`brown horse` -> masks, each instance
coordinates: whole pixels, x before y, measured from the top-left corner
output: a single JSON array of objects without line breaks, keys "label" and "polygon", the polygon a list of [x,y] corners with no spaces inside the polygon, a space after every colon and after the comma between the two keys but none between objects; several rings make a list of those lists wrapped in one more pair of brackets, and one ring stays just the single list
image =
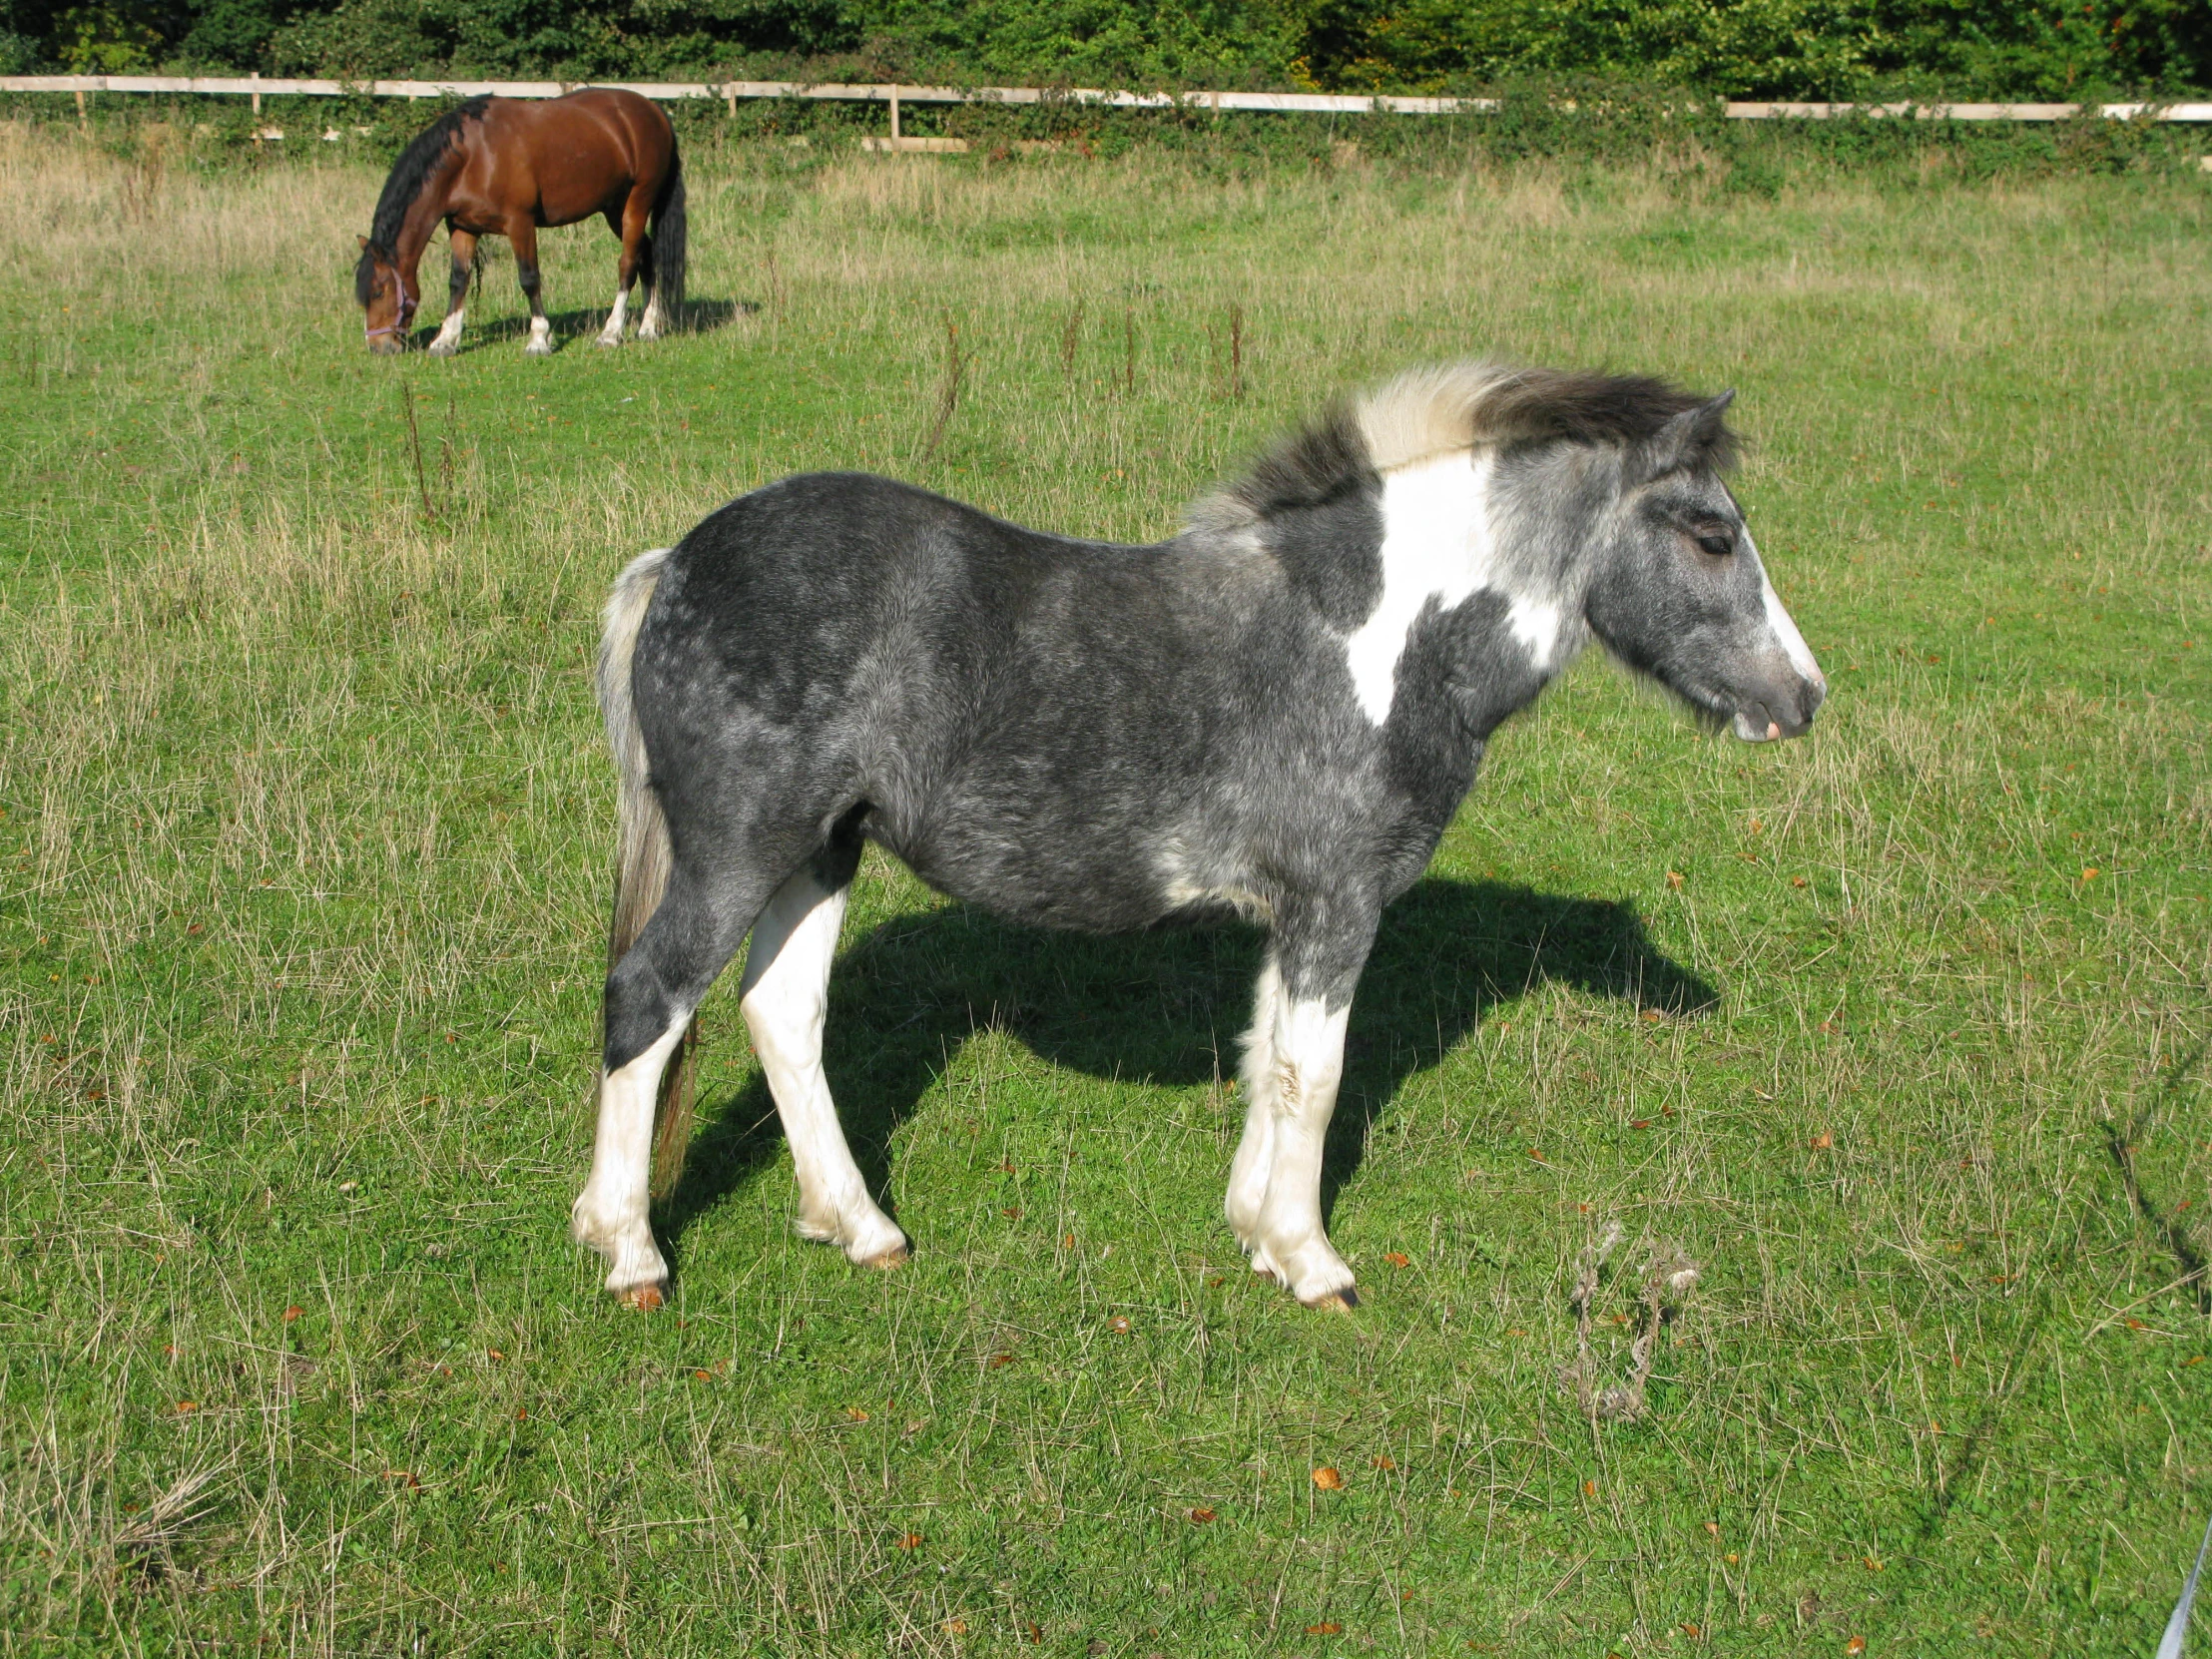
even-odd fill
[{"label": "brown horse", "polygon": [[421,255],[439,221],[447,227],[451,259],[449,309],[429,351],[446,356],[458,350],[476,242],[484,234],[509,238],[532,314],[528,354],[551,354],[550,325],[542,305],[535,231],[603,215],[622,243],[616,297],[598,344],[621,345],[631,284],[642,275],[646,301],[638,338],[656,339],[681,313],[685,271],[685,192],[674,129],[665,111],[641,96],[617,89],[585,89],[541,103],[486,96],[466,100],[418,135],[400,156],[386,180],[356,267],[355,287],[369,348],[382,353],[403,350],[420,291],[416,278]]}]

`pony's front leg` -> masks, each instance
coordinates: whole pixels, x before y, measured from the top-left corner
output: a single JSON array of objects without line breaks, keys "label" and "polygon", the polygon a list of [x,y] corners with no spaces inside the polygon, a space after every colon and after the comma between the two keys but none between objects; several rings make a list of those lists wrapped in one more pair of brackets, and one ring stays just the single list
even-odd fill
[{"label": "pony's front leg", "polygon": [[1302,951],[1273,951],[1262,978],[1254,1031],[1247,1041],[1245,1071],[1249,1099],[1246,1131],[1232,1173],[1226,1211],[1256,1271],[1273,1276],[1308,1306],[1349,1308],[1357,1304],[1353,1273],[1328,1240],[1319,1205],[1324,1147],[1342,1079],[1344,1044],[1358,962],[1366,953],[1363,937],[1349,972],[1342,967],[1345,951],[1327,952],[1336,960],[1325,969]]},{"label": "pony's front leg", "polygon": [[755,926],[742,983],[741,1008],[788,1136],[800,1193],[799,1233],[808,1238],[837,1245],[856,1266],[892,1267],[907,1259],[907,1239],[871,1198],[843,1135],[821,1061],[828,982],[859,848],[857,841],[826,849],[779,888]]},{"label": "pony's front leg", "polygon": [[465,304],[473,267],[473,259],[477,238],[472,234],[456,230],[449,233],[451,268],[449,282],[449,308],[437,334],[427,348],[432,355],[449,356],[457,352],[465,320]]}]

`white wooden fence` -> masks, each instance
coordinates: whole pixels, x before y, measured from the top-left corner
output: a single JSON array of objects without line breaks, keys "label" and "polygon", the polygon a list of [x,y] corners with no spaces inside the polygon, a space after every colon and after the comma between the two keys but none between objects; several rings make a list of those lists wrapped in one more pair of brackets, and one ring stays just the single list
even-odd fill
[{"label": "white wooden fence", "polygon": [[[1067,102],[1117,107],[1301,113],[1438,115],[1494,112],[1498,103],[1489,99],[1247,92],[1148,93],[1100,89],[968,88],[859,84],[736,81],[684,83],[595,82],[663,101],[718,100],[734,111],[738,100],[785,98],[884,103],[891,107],[894,135],[899,104],[999,103],[1012,105]],[[249,96],[259,114],[262,98],[367,96],[410,99],[468,97],[484,94],[527,99],[555,98],[584,83],[538,82],[290,79],[112,75],[112,76],[0,76],[0,93],[75,93],[81,108],[87,95],[110,94]],[[1875,104],[1869,105],[1775,102],[1729,102],[1725,113],[1732,119],[1827,119],[1862,111],[1870,116],[1976,121],[2058,122],[2084,112],[2081,105],[2040,103]],[[2212,103],[2113,103],[2087,107],[2107,119],[2212,123]]]}]

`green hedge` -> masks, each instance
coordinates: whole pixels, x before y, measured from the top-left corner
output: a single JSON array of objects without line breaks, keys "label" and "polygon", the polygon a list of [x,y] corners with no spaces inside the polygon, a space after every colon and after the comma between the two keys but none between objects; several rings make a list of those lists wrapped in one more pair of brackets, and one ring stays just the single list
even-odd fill
[{"label": "green hedge", "polygon": [[65,69],[113,73],[162,67],[349,75],[448,74],[576,79],[732,73],[1018,83],[1457,91],[1533,77],[1588,76],[1737,97],[1845,98],[1884,95],[2073,99],[2133,93],[2175,95],[2212,87],[2212,5],[2205,0],[2096,0],[2018,4],[2008,0],[103,0],[67,7],[48,0],[0,0],[0,70]]}]

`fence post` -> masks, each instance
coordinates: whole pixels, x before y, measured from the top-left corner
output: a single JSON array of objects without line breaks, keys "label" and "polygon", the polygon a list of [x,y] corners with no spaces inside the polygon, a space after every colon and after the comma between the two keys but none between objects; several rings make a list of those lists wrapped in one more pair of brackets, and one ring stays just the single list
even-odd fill
[{"label": "fence post", "polygon": [[896,150],[900,137],[900,115],[897,85],[892,85],[889,89],[889,125],[892,148]]},{"label": "fence post", "polygon": [[262,103],[259,83],[261,79],[260,72],[256,71],[251,74],[252,88],[252,114],[258,121],[262,114]]}]

